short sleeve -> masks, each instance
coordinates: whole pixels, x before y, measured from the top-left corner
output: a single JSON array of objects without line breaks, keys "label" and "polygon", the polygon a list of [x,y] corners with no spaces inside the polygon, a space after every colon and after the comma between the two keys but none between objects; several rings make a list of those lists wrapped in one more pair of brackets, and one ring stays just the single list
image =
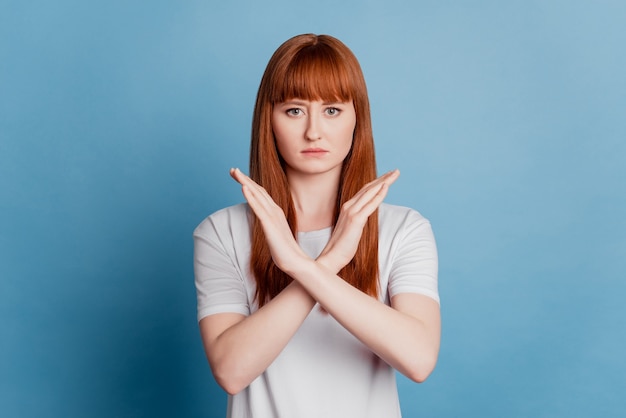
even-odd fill
[{"label": "short sleeve", "polygon": [[411,210],[406,215],[398,231],[397,240],[389,277],[389,293],[390,297],[403,293],[419,293],[432,298],[439,303],[438,282],[438,257],[436,244],[430,222],[415,211]]},{"label": "short sleeve", "polygon": [[232,231],[228,224],[222,225],[224,219],[209,217],[202,222],[193,233],[194,243],[194,264],[195,284],[197,295],[197,317],[198,321],[207,316],[218,313],[239,313],[246,316],[250,314],[250,309],[243,277],[237,262]]}]

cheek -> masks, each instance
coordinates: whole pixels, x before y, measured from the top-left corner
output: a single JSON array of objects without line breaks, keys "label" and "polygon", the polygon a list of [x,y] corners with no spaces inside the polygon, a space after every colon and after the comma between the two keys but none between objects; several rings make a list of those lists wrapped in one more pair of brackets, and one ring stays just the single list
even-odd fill
[{"label": "cheek", "polygon": [[274,135],[274,140],[277,151],[280,157],[285,161],[290,160],[290,158],[292,147],[292,141],[289,140],[289,136],[287,132],[280,128],[274,127],[273,131]]},{"label": "cheek", "polygon": [[285,131],[275,127],[273,130],[275,143],[278,150],[281,154],[286,151],[287,151],[289,144],[288,138],[289,136],[284,132]]},{"label": "cheek", "polygon": [[351,147],[353,141],[355,129],[355,123],[351,123],[346,125],[343,130],[343,134],[342,136],[346,145],[346,146]]},{"label": "cheek", "polygon": [[288,142],[290,138],[294,137],[294,129],[295,127],[279,115],[280,116],[273,116],[271,120],[272,124],[272,130],[277,141]]},{"label": "cheek", "polygon": [[280,123],[277,123],[276,118],[272,117],[271,123],[272,121],[272,130],[277,150],[278,149],[279,153],[282,153],[282,151],[284,144],[285,133],[281,127]]}]

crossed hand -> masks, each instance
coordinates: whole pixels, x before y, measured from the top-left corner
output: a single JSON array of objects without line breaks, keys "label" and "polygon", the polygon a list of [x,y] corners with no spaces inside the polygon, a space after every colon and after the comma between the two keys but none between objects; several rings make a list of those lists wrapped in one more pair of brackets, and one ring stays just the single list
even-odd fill
[{"label": "crossed hand", "polygon": [[[354,196],[342,205],[339,216],[329,241],[318,259],[325,267],[338,272],[351,261],[355,254],[365,225],[368,218],[379,206],[387,194],[389,186],[395,182],[400,175],[398,169],[386,173],[375,180],[367,184]],[[277,267],[288,274],[297,269],[298,264],[309,258],[302,250],[293,236],[283,211],[273,200],[266,190],[238,169],[230,169],[231,176],[242,185],[243,195],[261,223],[273,260]]]}]

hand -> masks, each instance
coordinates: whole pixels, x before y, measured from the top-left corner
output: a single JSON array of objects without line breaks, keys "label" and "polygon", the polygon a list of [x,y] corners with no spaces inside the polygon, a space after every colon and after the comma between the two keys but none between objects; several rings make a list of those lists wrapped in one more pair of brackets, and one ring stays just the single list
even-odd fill
[{"label": "hand", "polygon": [[310,259],[302,250],[293,236],[290,228],[283,211],[273,200],[266,190],[238,169],[234,168],[230,170],[230,174],[236,181],[242,185],[242,192],[248,203],[261,223],[273,260],[277,267],[289,275],[296,268],[298,262],[305,261]]},{"label": "hand", "polygon": [[356,252],[363,230],[368,218],[379,206],[387,194],[389,186],[395,182],[401,173],[396,169],[385,174],[367,184],[349,200],[343,204],[331,237],[328,243],[317,260],[326,267],[337,273],[352,260]]}]

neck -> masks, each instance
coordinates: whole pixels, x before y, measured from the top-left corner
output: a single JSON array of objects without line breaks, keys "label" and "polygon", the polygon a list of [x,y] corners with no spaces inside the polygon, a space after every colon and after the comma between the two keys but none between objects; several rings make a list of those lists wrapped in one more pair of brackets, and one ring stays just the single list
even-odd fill
[{"label": "neck", "polygon": [[336,171],[314,175],[299,175],[287,173],[291,194],[296,212],[298,225],[297,230],[301,232],[313,231],[333,226],[334,214],[338,192],[339,184],[339,176],[340,172]]}]

